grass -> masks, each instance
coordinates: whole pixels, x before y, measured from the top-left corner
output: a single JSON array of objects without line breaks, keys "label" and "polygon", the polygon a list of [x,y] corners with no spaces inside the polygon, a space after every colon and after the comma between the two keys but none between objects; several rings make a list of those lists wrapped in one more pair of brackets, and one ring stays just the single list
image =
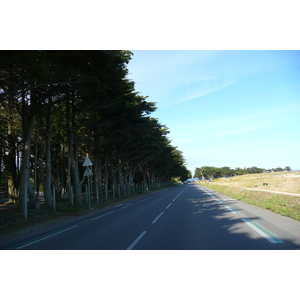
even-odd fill
[{"label": "grass", "polygon": [[[285,175],[299,176],[300,172],[289,172],[288,174],[285,172],[280,172],[285,174],[272,173],[270,174],[255,174],[238,176],[231,178],[224,178],[215,180],[209,184],[200,182],[204,185],[235,199],[270,210],[274,212],[294,219],[300,221],[300,196],[296,196],[272,193],[267,191],[251,190],[245,188],[250,188],[267,189],[277,191],[292,193],[300,193],[300,177],[289,177]],[[263,182],[269,183],[267,187],[262,185]]]},{"label": "grass", "polygon": [[[7,229],[12,228],[18,229],[25,226],[37,224],[46,221],[55,219],[60,218],[64,216],[70,216],[83,214],[91,211],[85,201],[81,203],[75,203],[72,205],[67,201],[56,202],[56,211],[53,210],[53,208],[46,208],[42,206],[40,210],[32,209],[28,209],[28,217],[25,219],[22,214],[17,211],[17,205],[13,205],[10,209],[7,204],[8,209],[2,209],[0,213],[0,231],[3,232]],[[115,201],[111,201],[103,202],[96,203],[96,201],[92,201],[92,207],[95,209],[100,209],[105,207],[109,205],[113,205]]]},{"label": "grass", "polygon": [[[228,185],[233,186],[247,188],[253,188],[270,190],[282,192],[296,193],[300,194],[300,171],[296,171],[294,172],[278,172],[270,173],[250,174],[228,178],[221,178],[214,180],[214,184]],[[263,183],[268,183],[268,186],[264,186]]]}]

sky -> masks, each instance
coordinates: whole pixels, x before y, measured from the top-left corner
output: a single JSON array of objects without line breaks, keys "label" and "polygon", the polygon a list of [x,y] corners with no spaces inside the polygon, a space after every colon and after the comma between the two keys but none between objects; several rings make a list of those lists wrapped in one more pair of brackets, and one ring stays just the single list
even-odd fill
[{"label": "sky", "polygon": [[128,65],[128,78],[135,82],[135,88],[142,96],[148,96],[147,101],[156,102],[157,109],[151,116],[159,119],[160,123],[167,126],[170,131],[168,137],[173,145],[183,152],[187,167],[193,174],[196,167],[207,166],[241,168],[254,166],[267,169],[272,168],[289,166],[294,170],[300,170],[300,51],[235,50],[130,50],[134,53]]}]

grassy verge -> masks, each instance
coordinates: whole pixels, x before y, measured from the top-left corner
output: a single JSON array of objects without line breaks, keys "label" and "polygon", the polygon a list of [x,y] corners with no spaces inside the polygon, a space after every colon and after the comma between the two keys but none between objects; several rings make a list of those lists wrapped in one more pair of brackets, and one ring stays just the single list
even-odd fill
[{"label": "grassy verge", "polygon": [[[228,178],[219,178],[214,180],[213,183],[219,185],[225,185],[238,187],[249,188],[256,188],[276,191],[283,192],[295,193],[300,194],[300,171],[294,171],[292,172],[280,172],[268,173],[252,174],[248,174],[240,176],[236,176]],[[269,185],[264,185],[265,182]]]},{"label": "grassy verge", "polygon": [[260,207],[266,209],[270,210],[274,212],[294,219],[300,221],[300,197],[288,195],[280,194],[276,194],[267,192],[247,190],[243,188],[233,186],[212,184],[207,184],[201,183],[201,185],[206,186],[224,194],[235,199],[240,200],[249,204],[255,205]]},{"label": "grassy verge", "polygon": [[38,210],[32,209],[28,209],[28,218],[24,219],[23,215],[17,211],[17,205],[15,205],[10,209],[5,211],[1,211],[0,218],[0,230],[2,234],[8,229],[18,229],[23,227],[32,225],[36,224],[60,217],[77,213],[81,212],[88,209],[87,205],[76,204],[72,206],[69,203],[63,202],[61,203],[57,203],[57,208],[54,212],[52,208],[46,208],[42,207],[42,208]]}]

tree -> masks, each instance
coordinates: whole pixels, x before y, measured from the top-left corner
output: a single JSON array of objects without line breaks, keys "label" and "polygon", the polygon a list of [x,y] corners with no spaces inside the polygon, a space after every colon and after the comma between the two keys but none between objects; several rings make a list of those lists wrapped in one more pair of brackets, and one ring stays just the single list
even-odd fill
[{"label": "tree", "polygon": [[167,137],[168,129],[149,116],[156,108],[154,102],[148,102],[147,98],[135,91],[134,82],[127,78],[128,72],[126,67],[133,54],[129,51],[43,51],[0,51],[0,113],[3,117],[0,122],[1,148],[0,162],[7,173],[10,190],[18,190],[20,198],[20,211],[24,211],[27,193],[30,197],[30,206],[38,208],[37,196],[40,182],[42,183],[46,206],[52,207],[52,186],[58,186],[60,190],[69,191],[74,187],[76,203],[81,201],[81,185],[84,170],[82,164],[87,154],[94,162],[94,186],[108,198],[108,189],[113,193],[125,194],[131,191],[133,182],[142,182],[145,187],[151,182],[171,180],[172,177],[188,176],[182,152],[172,145]]},{"label": "tree", "polygon": [[225,166],[225,167],[220,168],[219,173],[220,171],[220,176],[225,177],[230,177],[234,175],[234,170],[233,170],[229,167]]},{"label": "tree", "polygon": [[203,177],[209,180],[213,180],[214,178],[218,178],[220,176],[220,172],[219,168],[210,166],[203,166],[200,168],[196,168],[195,173],[195,177],[203,178],[202,177],[203,174]]},{"label": "tree", "polygon": [[244,169],[239,168],[235,168],[234,171],[234,175],[243,175],[247,173],[247,171],[244,167]]},{"label": "tree", "polygon": [[284,169],[280,167],[276,167],[278,168],[275,168],[275,172],[280,172],[284,171]]}]

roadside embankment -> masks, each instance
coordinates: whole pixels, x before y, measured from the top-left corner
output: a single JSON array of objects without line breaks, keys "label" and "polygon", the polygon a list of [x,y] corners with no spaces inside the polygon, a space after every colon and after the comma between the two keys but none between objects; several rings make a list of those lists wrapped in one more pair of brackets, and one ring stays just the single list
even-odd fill
[{"label": "roadside embankment", "polygon": [[[268,188],[262,191],[259,186],[253,182],[253,177],[249,177],[248,181],[244,178],[234,178],[230,183],[230,179],[214,180],[211,184],[200,182],[199,184],[206,186],[224,194],[235,199],[270,210],[274,212],[294,219],[300,221],[300,194],[294,193],[292,192],[298,191],[296,186],[288,191],[282,191],[284,190],[283,186],[286,185],[287,181],[285,177],[281,177],[281,185],[280,182],[280,177],[276,182],[276,190],[271,190],[272,184],[268,184]],[[260,180],[272,182],[273,178],[269,177],[265,178],[260,178]],[[274,180],[273,183],[275,185]]]}]

